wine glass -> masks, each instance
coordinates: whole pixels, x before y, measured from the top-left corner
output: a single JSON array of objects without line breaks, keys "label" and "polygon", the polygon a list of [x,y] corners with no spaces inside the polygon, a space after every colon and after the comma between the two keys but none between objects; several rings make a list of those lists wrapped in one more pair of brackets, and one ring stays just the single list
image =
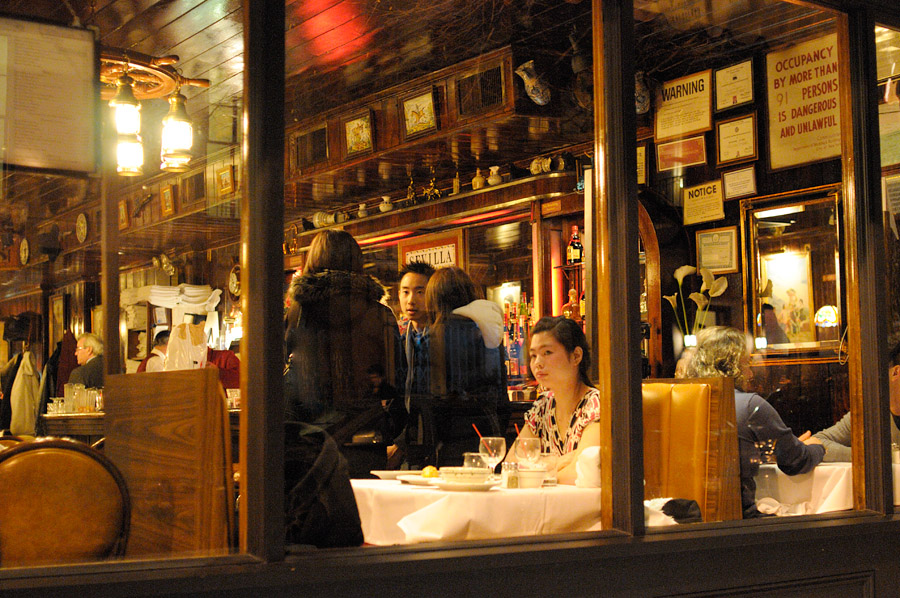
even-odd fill
[{"label": "wine glass", "polygon": [[479,451],[482,455],[484,461],[491,469],[491,479],[494,479],[494,474],[496,466],[502,461],[506,453],[506,442],[504,437],[481,437],[479,445]]},{"label": "wine glass", "polygon": [[541,442],[539,438],[520,438],[516,440],[514,451],[517,459],[526,463],[531,467],[535,466],[541,454]]}]

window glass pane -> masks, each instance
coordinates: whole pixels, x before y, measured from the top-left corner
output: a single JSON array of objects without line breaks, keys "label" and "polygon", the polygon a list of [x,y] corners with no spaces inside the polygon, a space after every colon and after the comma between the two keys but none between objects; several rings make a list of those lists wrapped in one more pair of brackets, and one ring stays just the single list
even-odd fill
[{"label": "window glass pane", "polygon": [[849,435],[824,450],[818,439],[800,440],[837,422],[849,411],[848,369],[840,343],[846,324],[841,191],[842,118],[847,118],[847,107],[839,105],[839,89],[846,81],[838,43],[839,22],[833,13],[790,2],[769,1],[749,3],[635,2],[635,53],[639,196],[649,224],[641,230],[643,284],[641,313],[650,330],[646,342],[652,377],[729,379],[735,389],[711,387],[711,398],[691,386],[644,383],[644,452],[646,497],[659,507],[670,498],[691,499],[698,504],[670,503],[666,510],[688,520],[716,521],[772,514],[806,514],[853,508],[850,475],[834,495],[824,496],[822,479],[838,469],[816,467],[822,460],[846,462],[837,468],[850,467]]},{"label": "window glass pane", "polygon": [[[541,383],[564,394],[558,410],[546,410],[546,421],[558,416],[578,440],[534,442],[559,468],[560,487],[540,488],[546,464],[530,452],[513,450],[519,432],[533,440],[549,427],[539,416],[525,417],[538,395],[537,382],[529,370],[529,332],[543,316],[568,314],[570,331],[583,339],[583,278],[585,193],[583,179],[593,145],[590,3],[552,0],[523,4],[486,1],[427,3],[290,3],[287,8],[287,188],[285,261],[294,281],[288,291],[290,342],[301,391],[288,398],[289,416],[328,428],[347,461],[366,543],[379,544],[490,538],[599,529],[599,488],[574,488],[576,458],[580,450],[599,443],[593,394],[578,379],[578,368],[555,364],[555,379]],[[487,467],[470,480],[439,478],[456,485],[426,493],[410,484],[372,479],[372,470],[383,476],[409,475],[413,483],[425,482],[418,470],[463,466],[468,452],[479,452],[479,435],[503,440],[483,446],[481,459],[499,475],[501,459],[520,468],[519,485],[539,488],[495,488],[489,492],[455,493],[463,480],[479,491],[501,484],[499,479],[483,482]],[[329,235],[336,248],[342,242],[338,229],[350,234],[362,250],[361,267],[349,275],[335,273],[334,253],[319,249],[316,239]],[[340,275],[367,286],[373,277],[388,288],[389,313],[374,301],[364,303],[336,285]],[[402,270],[411,262],[434,266],[435,274]],[[597,449],[586,454],[587,470],[597,472]],[[582,354],[586,347],[565,349],[556,341],[555,354]],[[302,538],[289,530],[289,541],[315,543],[321,539]],[[392,331],[368,334],[382,325],[390,317]],[[571,424],[570,417],[584,395],[587,399]],[[297,442],[289,425],[287,442]]]},{"label": "window glass pane", "polygon": [[[238,458],[236,413],[230,426],[228,405],[239,391],[240,287],[229,283],[240,240],[241,14],[222,15],[218,8],[198,6],[187,24],[185,6],[156,7],[157,23],[180,23],[166,32],[148,37],[148,14],[116,9],[119,3],[56,5],[12,6],[19,15],[59,24],[0,30],[0,112],[5,148],[0,215],[0,313],[6,321],[0,355],[4,401],[0,428],[15,438],[0,437],[0,566],[9,567],[116,559],[222,555],[236,552],[234,464]],[[102,248],[104,204],[111,207],[110,235],[119,239]],[[99,62],[94,59],[94,31],[68,28],[74,14],[86,26],[97,27]],[[119,263],[109,282],[100,267],[104,250]],[[141,119],[131,125],[112,116],[111,102]],[[118,289],[118,298],[105,305],[103,287]],[[87,115],[71,116],[64,111],[83,102]],[[86,34],[86,53],[71,38],[79,32]],[[44,153],[58,160],[42,163]]]},{"label": "window glass pane", "polygon": [[[890,324],[887,328],[891,352],[890,357],[889,386],[891,398],[891,412],[900,415],[900,387],[897,383],[896,368],[900,363],[900,296],[896,289],[900,276],[900,236],[898,232],[897,215],[900,210],[900,157],[897,153],[897,138],[900,133],[900,101],[897,96],[897,74],[900,70],[900,32],[895,28],[876,26],[875,32],[879,102],[878,103],[881,151],[882,189],[884,203],[887,276],[887,287],[890,309]],[[895,471],[900,461],[900,434],[896,423],[900,418],[892,418],[892,460]],[[895,502],[899,499],[895,483]]]}]

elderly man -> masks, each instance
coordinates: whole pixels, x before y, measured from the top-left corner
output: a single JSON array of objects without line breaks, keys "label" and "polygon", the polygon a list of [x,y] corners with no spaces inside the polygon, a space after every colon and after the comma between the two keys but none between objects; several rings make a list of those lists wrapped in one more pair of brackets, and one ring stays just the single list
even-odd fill
[{"label": "elderly man", "polygon": [[72,372],[69,379],[69,383],[80,383],[89,388],[99,388],[103,386],[103,344],[99,337],[90,333],[80,335],[77,339],[77,343],[75,352],[76,360],[79,365]]}]

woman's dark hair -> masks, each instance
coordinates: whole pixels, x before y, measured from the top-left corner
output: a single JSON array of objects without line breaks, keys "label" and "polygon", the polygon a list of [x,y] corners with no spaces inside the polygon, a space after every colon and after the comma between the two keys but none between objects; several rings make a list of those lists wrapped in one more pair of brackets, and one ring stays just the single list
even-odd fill
[{"label": "woman's dark hair", "polygon": [[304,269],[304,274],[314,274],[327,270],[343,271],[357,273],[363,273],[363,258],[362,251],[352,235],[344,231],[338,230],[325,230],[318,233],[311,243]]},{"label": "woman's dark hair", "polygon": [[460,268],[454,266],[437,269],[429,280],[425,292],[425,309],[430,313],[435,324],[439,324],[442,320],[450,315],[454,309],[464,306],[480,298],[474,283],[466,272]]},{"label": "woman's dark hair", "polygon": [[[558,342],[563,346],[567,353],[571,354],[577,346],[582,349],[582,358],[579,364],[579,378],[585,385],[594,387],[589,375],[591,363],[591,352],[584,332],[579,324],[572,320],[563,316],[544,317],[539,320],[532,329],[529,339],[529,344],[526,351],[530,348],[531,340],[537,333],[547,332]],[[529,375],[533,377],[529,360]]]}]

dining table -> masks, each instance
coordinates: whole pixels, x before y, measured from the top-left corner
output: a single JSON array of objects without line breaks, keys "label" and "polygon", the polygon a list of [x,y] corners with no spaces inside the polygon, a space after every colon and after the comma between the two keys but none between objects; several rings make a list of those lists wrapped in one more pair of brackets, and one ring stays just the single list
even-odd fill
[{"label": "dining table", "polygon": [[[794,515],[817,514],[853,509],[853,499],[852,465],[848,462],[823,462],[807,473],[789,476],[783,472],[774,464],[762,464],[755,479],[757,487],[755,496],[758,508],[763,513],[779,515]],[[900,463],[893,463],[893,484],[895,504],[900,504]]]},{"label": "dining table", "polygon": [[600,489],[560,485],[536,488],[503,488],[496,486],[488,490],[474,491],[447,490],[434,486],[410,485],[397,480],[367,479],[352,479],[351,483],[359,510],[365,542],[371,545],[409,544],[432,541],[471,540],[600,530]]}]

